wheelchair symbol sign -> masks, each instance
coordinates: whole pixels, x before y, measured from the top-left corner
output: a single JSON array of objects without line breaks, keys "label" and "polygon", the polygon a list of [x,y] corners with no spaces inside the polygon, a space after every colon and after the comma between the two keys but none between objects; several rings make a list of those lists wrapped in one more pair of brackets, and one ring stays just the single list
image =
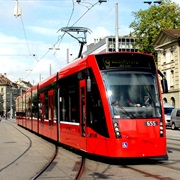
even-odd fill
[{"label": "wheelchair symbol sign", "polygon": [[128,143],[126,142],[122,142],[122,148],[128,148]]}]

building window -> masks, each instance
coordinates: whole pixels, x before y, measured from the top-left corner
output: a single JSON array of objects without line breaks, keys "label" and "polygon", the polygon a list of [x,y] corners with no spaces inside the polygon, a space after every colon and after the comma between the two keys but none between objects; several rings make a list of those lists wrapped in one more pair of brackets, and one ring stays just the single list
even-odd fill
[{"label": "building window", "polygon": [[109,44],[109,48],[114,49],[115,48],[115,44],[114,43],[110,43],[112,44]]},{"label": "building window", "polygon": [[166,59],[166,63],[170,63],[171,59],[171,53],[169,49],[166,53],[165,57]]},{"label": "building window", "polygon": [[173,97],[171,97],[171,103],[175,108],[175,98]]},{"label": "building window", "polygon": [[122,42],[122,49],[125,49],[126,47],[124,42]]},{"label": "building window", "polygon": [[167,99],[165,98],[163,98],[164,103],[167,103]]},{"label": "building window", "polygon": [[161,52],[160,57],[161,60],[159,61],[163,64],[162,65],[166,64],[165,55],[164,56],[163,52]]},{"label": "building window", "polygon": [[162,52],[165,57],[166,54],[166,50],[162,50],[164,51]]},{"label": "building window", "polygon": [[170,51],[173,55],[174,50],[175,52],[176,47],[172,46],[170,49]]},{"label": "building window", "polygon": [[174,87],[174,72],[175,71],[171,70],[170,77],[170,87]]}]

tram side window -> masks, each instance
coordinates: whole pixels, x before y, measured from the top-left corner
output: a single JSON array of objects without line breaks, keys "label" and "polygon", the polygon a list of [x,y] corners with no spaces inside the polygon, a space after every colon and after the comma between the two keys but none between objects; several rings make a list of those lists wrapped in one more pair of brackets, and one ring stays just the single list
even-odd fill
[{"label": "tram side window", "polygon": [[39,101],[39,105],[38,103],[39,109],[39,116],[42,122],[43,120],[44,122],[44,94],[40,94]]},{"label": "tram side window", "polygon": [[32,97],[32,116],[33,118],[37,118],[38,116],[38,112],[37,114],[38,110],[38,103],[37,94],[33,94],[35,95]]},{"label": "tram side window", "polygon": [[95,79],[94,75],[91,70],[90,72],[91,80],[91,92],[88,92],[87,95],[87,125],[93,129],[95,131],[103,136],[108,137],[109,137],[107,126],[105,118],[104,110],[102,104],[102,102],[99,89],[98,88],[97,83]]},{"label": "tram side window", "polygon": [[39,116],[41,120],[41,121],[45,121],[43,120],[48,119],[48,94],[47,93],[43,93],[41,94],[40,95],[39,110]]},{"label": "tram side window", "polygon": [[49,113],[48,108],[48,95],[49,94],[45,93],[44,106],[44,118],[47,119],[48,119],[48,111]]},{"label": "tram side window", "polygon": [[26,98],[26,117],[29,118],[31,117],[31,99],[30,98]]},{"label": "tram side window", "polygon": [[61,121],[74,122],[79,122],[79,116],[78,105],[79,107],[78,99],[79,95],[78,90],[78,85],[77,87],[78,82],[76,78],[77,76],[78,75],[73,75],[71,76],[66,78],[60,82],[61,86],[60,91],[60,111]]},{"label": "tram side window", "polygon": [[25,100],[25,96],[23,96],[22,103],[22,116],[25,117],[26,117],[26,107]]},{"label": "tram side window", "polygon": [[57,98],[57,94],[55,91],[53,98],[53,112],[54,110],[53,115],[53,120],[56,121],[57,121],[57,101],[56,96]]},{"label": "tram side window", "polygon": [[55,121],[54,116],[56,112],[55,113],[55,108],[54,99],[55,101],[54,96],[54,90],[50,90],[48,93],[48,114],[49,118],[48,116],[49,121],[49,125],[53,125],[54,119]]},{"label": "tram side window", "polygon": [[18,100],[17,104],[18,102],[18,106],[15,107],[18,107],[19,113],[18,113],[20,117],[23,117],[24,116],[23,109],[23,98],[22,97]]}]

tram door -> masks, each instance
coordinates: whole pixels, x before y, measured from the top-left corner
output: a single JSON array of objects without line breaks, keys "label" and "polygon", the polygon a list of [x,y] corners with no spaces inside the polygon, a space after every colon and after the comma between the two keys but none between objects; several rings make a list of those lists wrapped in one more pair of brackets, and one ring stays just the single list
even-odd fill
[{"label": "tram door", "polygon": [[86,150],[86,80],[81,80],[80,83],[80,97],[79,95],[80,99],[80,122],[81,128],[80,126],[81,130],[80,131],[81,135],[82,139],[81,137],[81,143],[79,143],[83,146],[81,148],[85,150]]}]

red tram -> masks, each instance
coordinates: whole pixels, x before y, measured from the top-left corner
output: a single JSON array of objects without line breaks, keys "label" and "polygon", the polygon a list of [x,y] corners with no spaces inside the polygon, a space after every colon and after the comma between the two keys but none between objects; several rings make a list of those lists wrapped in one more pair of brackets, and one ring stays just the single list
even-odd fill
[{"label": "red tram", "polygon": [[[162,80],[162,89],[160,86],[158,73],[153,56],[148,54],[132,52],[117,52],[115,53],[107,53],[91,55],[84,58],[73,61],[59,71],[30,89],[16,100],[17,124],[58,142],[89,153],[108,157],[127,158],[154,158],[167,159],[166,138],[166,134],[165,123],[161,91],[167,92],[167,83],[161,72]],[[123,92],[124,100],[120,96]]]}]

